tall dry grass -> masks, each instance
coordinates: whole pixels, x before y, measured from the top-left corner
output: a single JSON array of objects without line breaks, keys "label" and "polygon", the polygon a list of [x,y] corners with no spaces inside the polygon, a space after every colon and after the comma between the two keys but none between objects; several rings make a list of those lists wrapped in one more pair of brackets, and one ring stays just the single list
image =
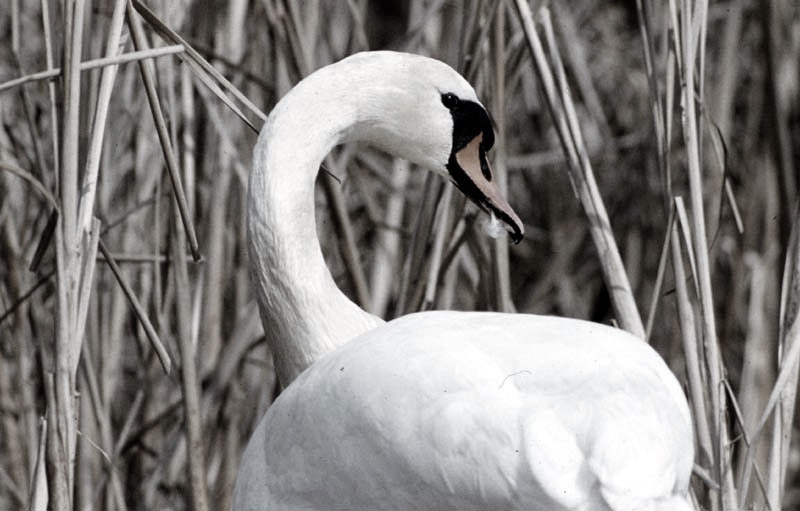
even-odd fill
[{"label": "tall dry grass", "polygon": [[10,0],[0,12],[0,284],[0,507],[6,509],[207,509],[228,507],[238,460],[250,432],[277,392],[249,285],[244,231],[244,200],[252,145],[265,113],[303,74],[358,50],[389,48],[428,54],[449,62],[468,76],[495,117],[498,143],[492,155],[499,178],[528,228],[521,245],[490,241],[481,231],[482,218],[450,185],[368,148],[346,145],[328,157],[318,191],[318,230],[330,267],[341,287],[364,307],[386,318],[425,308],[489,309],[556,314],[614,323],[645,336],[668,361],[685,387],[695,421],[697,454],[692,493],[699,510],[794,509],[800,506],[795,412],[800,292],[797,179],[800,138],[800,9],[792,0],[666,1],[550,3],[519,0],[471,2],[195,1],[33,2]]}]

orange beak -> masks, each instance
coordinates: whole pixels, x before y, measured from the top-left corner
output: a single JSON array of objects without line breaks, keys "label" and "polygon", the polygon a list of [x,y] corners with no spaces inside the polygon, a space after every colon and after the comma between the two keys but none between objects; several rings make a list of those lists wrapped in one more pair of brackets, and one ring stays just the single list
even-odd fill
[{"label": "orange beak", "polygon": [[503,222],[513,242],[518,243],[523,238],[524,228],[520,219],[502,194],[497,184],[493,179],[492,171],[482,144],[484,134],[480,133],[461,149],[454,153],[451,157],[447,167],[454,182],[465,195],[486,212],[493,212],[498,219]]}]

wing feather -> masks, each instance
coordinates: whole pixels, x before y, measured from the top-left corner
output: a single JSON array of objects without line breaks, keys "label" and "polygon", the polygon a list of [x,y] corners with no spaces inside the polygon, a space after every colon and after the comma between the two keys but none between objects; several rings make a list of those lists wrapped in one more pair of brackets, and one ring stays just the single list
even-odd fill
[{"label": "wing feather", "polygon": [[685,491],[693,457],[689,412],[679,385],[659,356],[648,345],[618,330],[591,323],[540,316],[439,312],[408,315],[358,338],[315,363],[278,398],[259,427],[260,447],[248,454],[267,458],[261,476],[273,509],[476,510],[530,509],[534,503],[550,509],[595,510],[611,509],[605,502],[661,498]]}]

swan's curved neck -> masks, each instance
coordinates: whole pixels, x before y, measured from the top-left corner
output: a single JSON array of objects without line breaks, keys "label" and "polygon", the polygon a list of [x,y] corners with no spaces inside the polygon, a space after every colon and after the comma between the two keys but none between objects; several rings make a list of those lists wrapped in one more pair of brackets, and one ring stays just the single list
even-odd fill
[{"label": "swan's curved neck", "polygon": [[334,146],[349,138],[362,122],[357,102],[348,96],[349,87],[337,75],[318,72],[294,88],[273,110],[255,146],[248,196],[248,236],[251,271],[267,340],[272,351],[279,383],[285,387],[301,372],[323,354],[382,323],[380,319],[366,312],[346,297],[336,286],[324,261],[316,232],[314,209],[314,186],[320,163]]}]

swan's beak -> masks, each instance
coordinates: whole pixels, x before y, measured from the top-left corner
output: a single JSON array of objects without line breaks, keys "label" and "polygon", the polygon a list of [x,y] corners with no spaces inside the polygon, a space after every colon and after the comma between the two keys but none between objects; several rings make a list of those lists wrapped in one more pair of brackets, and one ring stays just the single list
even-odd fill
[{"label": "swan's beak", "polygon": [[523,224],[515,212],[502,194],[497,184],[493,179],[492,171],[482,145],[483,133],[480,133],[462,148],[451,155],[450,160],[447,167],[453,181],[465,195],[486,212],[493,212],[498,219],[503,222],[513,242],[518,244],[523,237]]}]

